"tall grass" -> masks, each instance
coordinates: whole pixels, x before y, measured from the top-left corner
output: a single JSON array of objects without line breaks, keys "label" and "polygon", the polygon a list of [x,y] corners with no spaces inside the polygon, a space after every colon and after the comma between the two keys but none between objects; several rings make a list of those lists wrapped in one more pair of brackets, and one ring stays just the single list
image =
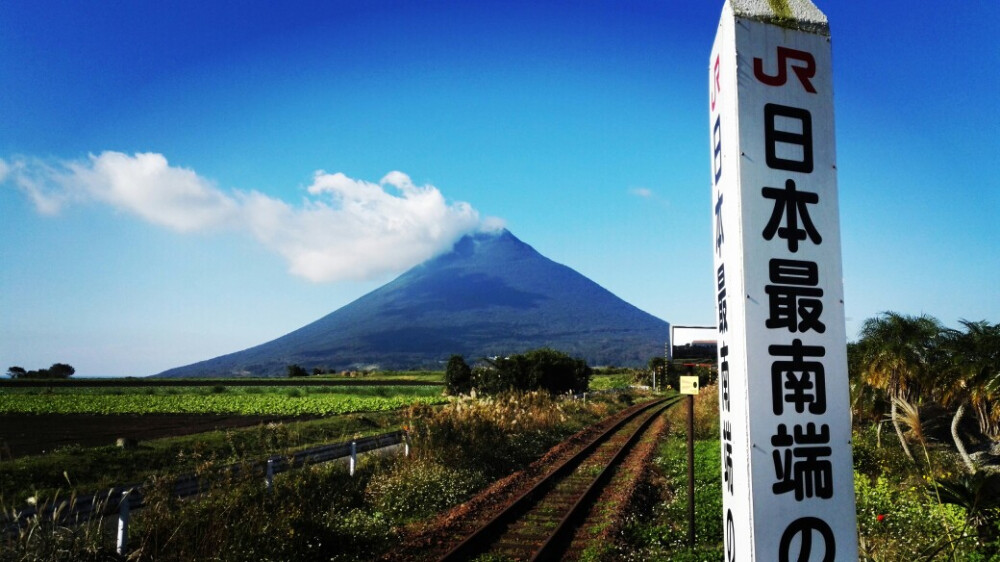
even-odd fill
[{"label": "tall grass", "polygon": [[[411,434],[416,444],[417,455],[424,459],[450,466],[480,471],[489,478],[495,478],[527,464],[575,429],[567,424],[569,409],[578,414],[583,406],[570,402],[557,402],[546,392],[537,391],[522,393],[507,393],[480,399],[461,396],[440,409],[418,404],[411,407],[409,415]],[[607,411],[602,402],[592,401],[593,414],[600,415]]]},{"label": "tall grass", "polygon": [[[0,562],[80,562],[121,560],[115,549],[114,534],[118,516],[104,516],[80,523],[65,521],[63,515],[75,505],[76,497],[72,496],[58,505],[52,518],[32,517],[18,530],[11,534],[0,535]],[[6,505],[0,500],[0,513],[15,520],[19,514],[16,508]],[[50,498],[42,497],[33,497],[30,503],[43,506],[56,500],[54,496]],[[98,513],[105,512],[106,501],[95,506]]]},{"label": "tall grass", "polygon": [[[701,387],[698,395],[694,395],[694,431],[696,440],[710,440],[719,438],[719,404],[718,389],[716,385]],[[686,435],[687,428],[688,404],[689,397],[684,397],[678,405],[670,409],[667,415],[674,432],[678,432],[682,435]]]}]

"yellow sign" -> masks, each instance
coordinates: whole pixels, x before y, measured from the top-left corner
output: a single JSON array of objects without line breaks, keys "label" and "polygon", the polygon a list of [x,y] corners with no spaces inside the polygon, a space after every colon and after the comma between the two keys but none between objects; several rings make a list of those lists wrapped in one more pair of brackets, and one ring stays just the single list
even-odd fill
[{"label": "yellow sign", "polygon": [[699,394],[699,376],[680,376],[680,394],[695,395]]}]

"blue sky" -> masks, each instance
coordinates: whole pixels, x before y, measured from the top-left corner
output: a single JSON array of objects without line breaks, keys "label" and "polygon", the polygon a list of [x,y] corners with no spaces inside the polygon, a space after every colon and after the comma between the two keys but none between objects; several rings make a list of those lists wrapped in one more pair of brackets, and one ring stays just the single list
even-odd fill
[{"label": "blue sky", "polygon": [[[699,2],[195,2],[7,3],[0,19],[0,364],[37,368],[68,361],[82,374],[145,375],[262,343],[314,320],[379,286],[467,230],[503,225],[543,254],[588,276],[632,304],[676,324],[710,324],[714,316],[706,65],[723,3]],[[1000,321],[999,179],[995,172],[1000,126],[1000,3],[982,0],[918,10],[912,2],[820,2],[833,33],[835,109],[848,335],[880,310],[932,314],[951,326],[961,318]]]}]

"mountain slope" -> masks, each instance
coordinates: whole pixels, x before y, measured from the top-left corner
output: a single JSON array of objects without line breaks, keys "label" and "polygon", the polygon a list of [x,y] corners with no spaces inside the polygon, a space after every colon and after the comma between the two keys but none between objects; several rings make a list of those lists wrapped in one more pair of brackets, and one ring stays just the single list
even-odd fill
[{"label": "mountain slope", "polygon": [[632,306],[570,268],[551,261],[504,229],[501,233],[468,235],[457,243],[451,252],[414,267],[393,281],[314,322],[277,339],[246,350],[160,373],[165,377],[195,376],[282,375],[288,363],[339,370],[371,364],[383,369],[440,368],[451,354],[461,354],[471,361],[483,357],[516,353],[547,346],[585,359],[592,365],[638,365],[661,353],[669,332],[669,324]]}]

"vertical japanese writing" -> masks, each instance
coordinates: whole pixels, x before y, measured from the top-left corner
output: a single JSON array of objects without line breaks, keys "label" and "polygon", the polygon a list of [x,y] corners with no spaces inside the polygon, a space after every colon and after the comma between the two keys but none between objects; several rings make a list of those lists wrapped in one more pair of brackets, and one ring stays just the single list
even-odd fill
[{"label": "vertical japanese writing", "polygon": [[[797,502],[813,499],[829,500],[834,496],[832,452],[829,425],[822,422],[827,410],[826,350],[824,345],[805,344],[802,337],[781,340],[780,334],[823,334],[826,330],[820,264],[809,255],[823,243],[823,237],[811,216],[823,202],[818,192],[808,187],[815,168],[815,154],[812,113],[807,108],[775,103],[762,103],[764,160],[767,168],[783,176],[783,186],[761,185],[759,195],[771,209],[771,214],[761,233],[762,239],[775,247],[772,256],[780,256],[783,250],[803,258],[769,257],[762,293],[767,295],[767,313],[762,328],[777,331],[767,348],[770,364],[771,410],[776,419],[770,439],[773,468],[772,493],[776,496],[790,495]],[[818,93],[811,80],[817,70],[815,59],[810,53],[779,45],[775,51],[776,74],[764,72],[764,58],[754,58],[754,77],[769,88],[786,86],[789,66],[806,92]],[[820,518],[806,517],[795,520],[785,528],[779,547],[780,556],[788,559],[793,537],[799,537],[799,560],[813,552],[812,531],[818,530],[823,540],[816,550],[824,553],[824,560],[836,549],[830,526]]]},{"label": "vertical japanese writing", "polygon": [[726,296],[725,271],[724,263],[719,266],[717,273],[717,292],[718,328],[719,335],[725,335],[728,331],[727,303]]},{"label": "vertical japanese writing", "polygon": [[[725,251],[727,242],[724,228],[727,198],[723,181],[725,173],[723,143],[724,120],[720,95],[723,89],[722,74],[725,69],[721,56],[717,54],[712,57],[709,73],[711,142],[713,194],[716,295],[720,379],[719,384],[721,449],[721,457],[724,493],[731,498],[736,492],[736,475],[734,463],[733,428],[729,358],[729,348],[725,340],[730,329],[728,296],[730,292],[727,287]],[[725,533],[727,560],[735,562],[735,526],[732,511],[728,511]]]}]

